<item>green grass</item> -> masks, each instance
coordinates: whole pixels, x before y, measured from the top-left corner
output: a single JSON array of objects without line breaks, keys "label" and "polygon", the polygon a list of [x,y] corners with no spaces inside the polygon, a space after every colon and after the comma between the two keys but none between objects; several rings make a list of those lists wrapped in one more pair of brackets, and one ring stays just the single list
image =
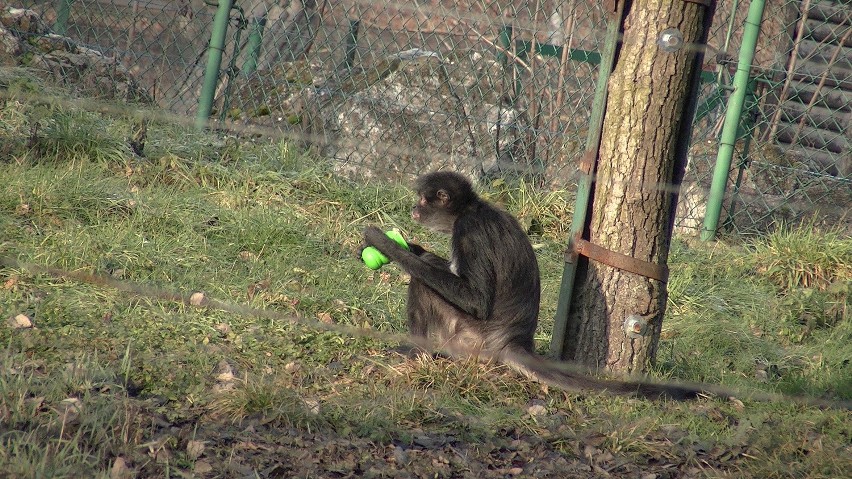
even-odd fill
[{"label": "green grass", "polygon": [[[411,196],[405,185],[378,182],[356,183],[334,175],[329,165],[303,155],[285,143],[221,139],[160,120],[150,122],[144,159],[132,156],[123,140],[132,121],[83,111],[43,95],[33,102],[26,91],[50,91],[29,77],[0,74],[0,179],[0,255],[18,262],[106,276],[141,288],[187,294],[197,290],[248,313],[206,309],[14,266],[0,269],[0,477],[116,477],[119,457],[134,477],[227,477],[285,471],[328,478],[359,463],[365,472],[401,461],[412,475],[451,476],[444,469],[484,464],[494,469],[480,477],[505,477],[516,464],[594,465],[631,478],[648,472],[673,477],[840,477],[850,469],[850,413],[779,402],[704,400],[674,403],[564,393],[526,381],[502,367],[439,359],[406,360],[389,351],[396,345],[381,334],[404,332],[405,275],[392,265],[372,273],[355,258],[363,226],[400,227],[407,238],[446,253],[446,240],[419,228],[409,219]],[[658,357],[659,377],[719,383],[733,388],[852,400],[849,237],[807,225],[785,228],[751,243],[674,241],[670,262],[669,305]],[[543,289],[539,350],[547,349],[572,202],[570,191],[542,192],[528,186],[496,183],[483,193],[516,214],[531,232],[541,262]],[[287,320],[294,317],[362,328],[377,334],[350,336]],[[21,313],[31,318],[34,328],[12,328],[5,321]],[[471,461],[465,466],[453,462],[462,454]],[[529,405],[543,406],[545,414],[532,413]],[[256,315],[248,307],[279,313]]]},{"label": "green grass", "polygon": [[[852,255],[849,249],[849,239],[832,231],[820,233],[811,226],[806,225],[796,228],[786,227],[750,245],[726,245],[721,242],[709,247],[685,247],[682,243],[674,248],[671,260],[673,272],[669,287],[669,303],[659,358],[663,369],[670,368],[673,375],[746,387],[754,386],[755,380],[763,387],[771,385],[776,391],[822,397],[852,398],[852,371],[848,368],[849,344],[852,333],[849,308]],[[784,251],[783,258],[776,245],[780,236],[787,241],[813,242],[811,247]],[[805,276],[831,278],[829,285],[824,281],[802,284],[797,282]],[[780,262],[799,265],[799,270],[763,267]],[[813,256],[834,257],[833,262],[809,262]]]}]

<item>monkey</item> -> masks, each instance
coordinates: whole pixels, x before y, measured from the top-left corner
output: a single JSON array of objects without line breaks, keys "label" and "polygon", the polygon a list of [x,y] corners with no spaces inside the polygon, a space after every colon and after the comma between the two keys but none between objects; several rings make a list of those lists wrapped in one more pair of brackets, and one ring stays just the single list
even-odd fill
[{"label": "monkey", "polygon": [[422,246],[410,243],[407,250],[389,238],[378,228],[371,226],[364,229],[364,245],[375,247],[410,274],[406,311],[408,329],[415,344],[427,344],[431,338],[452,357],[465,355],[498,361],[534,380],[565,390],[576,392],[595,390],[617,395],[634,395],[651,398],[692,399],[705,393],[700,387],[661,385],[645,382],[628,382],[606,379],[568,370],[534,352],[534,335],[537,328],[540,302],[540,274],[537,258],[530,241],[517,219],[506,211],[480,198],[467,178],[457,172],[437,171],[422,175],[415,180],[414,190],[418,198],[411,212],[412,219],[429,229],[450,235],[450,258],[446,259],[425,250]]}]

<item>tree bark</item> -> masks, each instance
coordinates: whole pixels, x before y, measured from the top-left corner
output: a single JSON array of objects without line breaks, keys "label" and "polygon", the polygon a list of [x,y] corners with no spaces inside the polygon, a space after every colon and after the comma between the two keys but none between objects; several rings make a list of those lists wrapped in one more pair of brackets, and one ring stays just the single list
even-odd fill
[{"label": "tree bark", "polygon": [[[692,75],[700,49],[692,47],[706,38],[703,19],[710,9],[694,2],[666,0],[636,0],[626,6],[623,39],[608,86],[609,90],[591,209],[584,232],[584,239],[607,250],[655,264],[666,265],[672,229],[673,199],[683,174],[684,136],[688,136],[690,118],[684,118],[690,102]],[[563,357],[606,370],[627,373],[645,373],[654,362],[667,298],[666,283],[581,257],[578,266],[572,304],[569,313]],[[675,28],[683,35],[684,47],[672,52],[664,51],[658,43],[661,31]],[[625,320],[631,316],[638,318],[645,327],[637,334],[625,332]]]}]

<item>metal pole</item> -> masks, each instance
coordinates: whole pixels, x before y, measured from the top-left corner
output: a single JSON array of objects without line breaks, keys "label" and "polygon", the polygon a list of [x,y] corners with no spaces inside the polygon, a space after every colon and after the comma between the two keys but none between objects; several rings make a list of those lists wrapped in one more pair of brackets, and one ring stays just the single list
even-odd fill
[{"label": "metal pole", "polygon": [[356,20],[350,20],[349,25],[349,30],[346,43],[346,47],[344,60],[344,64],[347,69],[351,69],[354,65],[360,21]]},{"label": "metal pole", "polygon": [[501,29],[498,36],[498,45],[503,48],[497,52],[497,57],[499,62],[505,67],[508,65],[508,56],[506,52],[511,51],[512,31],[512,25],[504,25]]},{"label": "metal pole", "polygon": [[608,25],[603,54],[601,60],[586,143],[586,154],[584,159],[588,164],[581,173],[578,183],[574,212],[571,225],[569,243],[567,247],[551,342],[550,353],[556,359],[562,359],[567,328],[569,311],[579,257],[574,251],[573,242],[583,234],[591,201],[595,159],[600,146],[608,90],[607,85],[614,63],[623,20],[625,1],[617,2],[617,10]]},{"label": "metal pole", "polygon": [[266,22],[265,14],[262,16],[253,16],[249,22],[249,36],[247,42],[247,58],[244,63],[241,71],[243,75],[248,75],[256,71],[261,48],[263,32]]},{"label": "metal pole", "polygon": [[57,17],[53,27],[53,30],[60,35],[65,35],[67,31],[67,24],[70,14],[71,5],[74,0],[60,0],[57,9]]},{"label": "metal pole", "polygon": [[219,77],[222,57],[229,19],[230,12],[234,0],[219,0],[217,11],[214,18],[213,30],[208,48],[208,60],[199,102],[199,107],[195,124],[196,130],[203,130],[206,126],[208,118],[212,110],[216,87]]},{"label": "metal pole", "polygon": [[731,199],[726,222],[722,226],[722,228],[732,226],[742,181],[745,170],[750,163],[748,155],[752,140],[755,123],[756,110],[758,106],[755,92],[756,88],[756,79],[749,79],[748,89],[744,105],[744,109],[747,115],[744,121],[741,121],[738,130],[737,138],[744,138],[743,142],[742,149],[738,154],[737,174],[731,194]]},{"label": "metal pole", "polygon": [[706,241],[714,240],[719,222],[726,187],[737,138],[738,129],[748,89],[750,72],[755,51],[766,0],[752,0],[745,22],[743,37],[736,71],[733,80],[733,91],[729,99],[712,181],[706,209],[704,225],[700,234],[701,240]]}]

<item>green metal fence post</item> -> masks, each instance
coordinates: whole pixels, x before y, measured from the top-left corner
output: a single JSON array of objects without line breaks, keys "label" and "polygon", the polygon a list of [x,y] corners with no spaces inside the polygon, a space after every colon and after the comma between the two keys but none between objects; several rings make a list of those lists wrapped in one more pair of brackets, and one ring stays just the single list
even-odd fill
[{"label": "green metal fence post", "polygon": [[[509,54],[513,49],[513,27],[510,25],[504,25],[501,29],[498,35],[497,42],[498,46],[501,47],[497,54],[498,61],[502,64],[505,73],[510,73],[512,80],[512,91],[515,99],[520,95],[522,87],[520,80],[518,79],[517,68],[515,58],[510,60]],[[517,59],[524,59],[526,53],[523,43],[521,42],[517,43],[521,46],[522,50],[516,50]]]},{"label": "green metal fence post", "polygon": [[67,24],[70,14],[71,5],[74,0],[59,0],[59,4],[57,7],[57,17],[53,27],[54,32],[60,35],[65,35],[67,31]]},{"label": "green metal fence post", "polygon": [[263,32],[266,22],[266,15],[262,16],[253,16],[249,21],[249,34],[247,42],[247,57],[244,63],[241,71],[243,75],[248,75],[256,71],[261,48]]},{"label": "green metal fence post", "polygon": [[214,17],[213,31],[208,49],[208,60],[205,72],[203,84],[199,101],[199,107],[195,124],[196,129],[203,130],[206,126],[208,118],[212,110],[216,87],[219,77],[221,63],[231,8],[234,0],[219,0],[217,12]]},{"label": "green metal fence post", "polygon": [[498,61],[505,67],[508,61],[508,56],[507,52],[511,51],[512,31],[512,25],[504,25],[500,31],[498,37],[498,44],[502,49],[497,54]]},{"label": "green metal fence post", "polygon": [[349,29],[346,41],[346,47],[344,59],[344,64],[345,68],[350,69],[354,66],[360,22],[359,20],[350,20],[349,25]]},{"label": "green metal fence post", "polygon": [[759,106],[756,91],[757,80],[751,77],[749,80],[744,107],[745,117],[740,123],[737,134],[737,139],[744,138],[741,151],[738,154],[737,173],[731,193],[731,199],[727,219],[722,228],[733,225],[732,220],[735,215],[736,206],[745,170],[749,165],[749,154]]},{"label": "green metal fence post", "polygon": [[736,71],[733,80],[734,89],[729,99],[708,200],[704,223],[700,235],[701,240],[708,241],[715,239],[736,142],[738,135],[738,131],[748,89],[750,74],[766,0],[752,0],[745,22],[742,42]]},{"label": "green metal fence post", "polygon": [[617,2],[617,10],[608,25],[603,54],[601,56],[598,79],[595,91],[586,144],[585,166],[578,181],[574,212],[571,225],[569,242],[565,254],[565,259],[550,348],[550,354],[556,359],[562,359],[568,322],[568,316],[579,257],[574,251],[574,241],[583,234],[591,201],[595,159],[600,145],[607,97],[607,84],[614,65],[624,14],[624,2]]}]

